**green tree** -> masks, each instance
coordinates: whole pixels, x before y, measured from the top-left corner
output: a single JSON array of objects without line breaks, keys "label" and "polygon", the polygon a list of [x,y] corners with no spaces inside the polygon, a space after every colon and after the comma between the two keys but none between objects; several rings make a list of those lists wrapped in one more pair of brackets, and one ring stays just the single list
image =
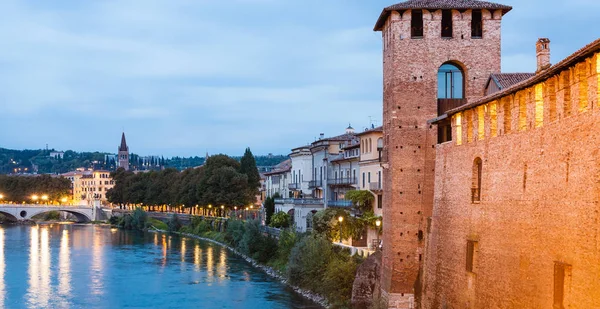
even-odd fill
[{"label": "green tree", "polygon": [[345,198],[353,202],[354,206],[358,209],[363,212],[367,211],[372,210],[372,204],[374,200],[374,196],[370,191],[366,190],[352,190],[345,193]]},{"label": "green tree", "polygon": [[260,176],[257,168],[255,159],[250,149],[251,148],[246,148],[245,152],[240,162],[240,172],[246,175],[248,180],[248,186],[249,194],[253,196],[257,195],[259,191],[260,185]]},{"label": "green tree", "polygon": [[272,216],[271,219],[270,226],[276,228],[289,228],[291,219],[290,215],[284,212],[278,212]]}]

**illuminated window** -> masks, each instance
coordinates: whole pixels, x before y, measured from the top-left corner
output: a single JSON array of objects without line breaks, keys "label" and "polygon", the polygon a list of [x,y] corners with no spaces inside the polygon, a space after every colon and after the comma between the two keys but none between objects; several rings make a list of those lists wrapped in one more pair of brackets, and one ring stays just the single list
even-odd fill
[{"label": "illuminated window", "polygon": [[462,115],[463,114],[459,113],[454,116],[455,118],[456,136],[456,144],[458,145],[462,145]]},{"label": "illuminated window", "polygon": [[498,124],[497,113],[497,104],[498,103],[494,102],[490,104],[490,110],[489,108],[490,116],[490,133],[491,137],[496,137],[497,135],[497,128]]},{"label": "illuminated window", "polygon": [[544,114],[544,103],[543,88],[543,84],[539,84],[535,85],[535,128],[543,126]]}]

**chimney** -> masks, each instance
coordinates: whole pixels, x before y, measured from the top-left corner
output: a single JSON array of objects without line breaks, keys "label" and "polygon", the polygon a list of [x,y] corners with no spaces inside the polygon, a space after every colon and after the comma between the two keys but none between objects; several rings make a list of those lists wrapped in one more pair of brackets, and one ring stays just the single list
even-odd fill
[{"label": "chimney", "polygon": [[550,59],[550,40],[547,38],[539,38],[536,44],[537,65],[537,69],[536,74],[550,67],[551,66]]},{"label": "chimney", "polygon": [[324,133],[320,133],[319,141],[320,140],[324,138]]}]

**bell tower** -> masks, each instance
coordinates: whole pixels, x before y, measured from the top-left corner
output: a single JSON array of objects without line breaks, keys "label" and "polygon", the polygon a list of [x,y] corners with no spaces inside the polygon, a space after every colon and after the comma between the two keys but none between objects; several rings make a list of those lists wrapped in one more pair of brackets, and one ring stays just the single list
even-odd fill
[{"label": "bell tower", "polygon": [[382,158],[384,183],[383,206],[383,228],[382,295],[391,308],[417,308],[422,288],[422,279],[427,270],[423,267],[425,259],[425,245],[435,246],[435,239],[429,239],[429,231],[435,223],[433,219],[435,160],[436,147],[443,147],[443,143],[452,140],[450,124],[435,126],[429,125],[428,120],[444,117],[446,111],[458,107],[482,96],[487,79],[491,73],[499,73],[501,68],[501,18],[513,8],[504,5],[474,0],[410,0],[384,8],[373,30],[382,32],[383,46],[383,112],[384,144]]},{"label": "bell tower", "polygon": [[123,132],[120,146],[118,148],[118,167],[122,167],[123,168],[127,171],[129,170],[129,149],[127,145],[124,132]]}]

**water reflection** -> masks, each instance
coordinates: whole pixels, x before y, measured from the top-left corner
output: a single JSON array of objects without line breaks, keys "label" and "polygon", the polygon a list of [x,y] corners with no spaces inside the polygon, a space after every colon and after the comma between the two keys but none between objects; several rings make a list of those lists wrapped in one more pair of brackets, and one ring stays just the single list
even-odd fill
[{"label": "water reflection", "polygon": [[223,248],[210,243],[176,236],[112,230],[108,226],[54,225],[0,227],[0,308],[169,308],[175,304],[182,308],[196,307],[201,303],[203,308],[319,308],[308,304],[262,273],[257,271],[244,261]]},{"label": "water reflection", "polygon": [[59,284],[58,291],[61,296],[66,297],[70,296],[71,290],[71,275],[70,254],[69,233],[69,229],[63,229],[60,242],[59,259]]},{"label": "water reflection", "polygon": [[0,308],[4,308],[4,300],[6,296],[5,285],[4,277],[5,275],[5,265],[4,248],[5,236],[4,229],[0,228]]}]

